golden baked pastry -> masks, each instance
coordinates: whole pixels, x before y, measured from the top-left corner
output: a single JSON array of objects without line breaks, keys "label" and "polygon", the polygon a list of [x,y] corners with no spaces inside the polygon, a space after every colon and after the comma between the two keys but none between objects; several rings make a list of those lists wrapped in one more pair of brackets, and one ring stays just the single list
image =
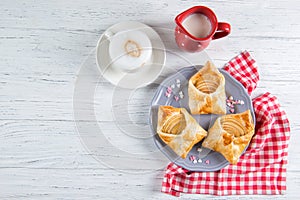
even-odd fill
[{"label": "golden baked pastry", "polygon": [[194,145],[200,141],[207,135],[207,131],[204,130],[191,115],[187,112],[185,108],[177,108],[170,106],[160,106],[158,111],[158,115],[157,132],[159,136],[175,153],[183,158],[185,158]]},{"label": "golden baked pastry", "polygon": [[192,114],[226,114],[226,105],[225,82],[225,78],[212,63],[208,61],[202,69],[201,69],[194,75],[190,78],[188,86],[189,104],[190,109]]},{"label": "golden baked pastry", "polygon": [[203,141],[202,146],[211,149],[220,153],[232,164],[236,164],[239,158],[243,152],[250,142],[252,137],[254,134],[254,125],[252,117],[250,110],[243,112],[244,113],[224,115],[216,119],[214,125],[208,130],[208,134],[207,138]]}]

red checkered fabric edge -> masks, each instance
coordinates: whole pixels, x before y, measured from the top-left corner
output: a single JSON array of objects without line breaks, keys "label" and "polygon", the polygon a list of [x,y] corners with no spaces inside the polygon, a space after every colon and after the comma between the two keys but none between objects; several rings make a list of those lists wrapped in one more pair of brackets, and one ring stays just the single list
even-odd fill
[{"label": "red checkered fabric edge", "polygon": [[[177,196],[181,193],[207,194],[218,195],[269,194],[284,194],[286,187],[286,174],[287,154],[290,128],[288,119],[285,113],[281,108],[275,96],[266,93],[252,100],[256,118],[256,132],[249,146],[244,154],[240,157],[239,162],[235,165],[230,165],[216,172],[192,172],[180,167],[173,163],[169,164],[166,169],[162,185],[162,192]],[[243,52],[242,55],[248,55],[246,58],[250,56],[247,52]],[[254,77],[258,79],[258,76],[252,76]],[[247,67],[252,68],[251,65]]]},{"label": "red checkered fabric edge", "polygon": [[245,87],[249,94],[253,93],[252,92],[256,87],[259,80],[259,76],[256,63],[254,59],[251,56],[248,51],[244,51],[228,62],[223,68],[225,70],[229,73]]}]

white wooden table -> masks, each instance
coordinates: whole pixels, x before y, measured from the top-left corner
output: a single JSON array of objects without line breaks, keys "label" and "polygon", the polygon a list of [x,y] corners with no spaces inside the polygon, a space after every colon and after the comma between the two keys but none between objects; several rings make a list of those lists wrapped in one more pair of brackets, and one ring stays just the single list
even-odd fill
[{"label": "white wooden table", "polygon": [[[153,27],[160,35],[165,44],[167,51],[166,69],[157,83],[172,71],[187,65],[187,61],[194,63],[202,62],[198,54],[189,54],[181,52],[175,45],[173,36],[174,18],[180,12],[199,3],[197,0],[183,1],[162,0],[158,1],[118,0],[100,0],[34,1],[1,0],[0,5],[0,100],[1,104],[0,115],[0,199],[176,199],[160,192],[163,170],[168,162],[164,156],[153,157],[149,152],[156,151],[148,125],[148,115],[149,103],[157,85],[153,84],[147,87],[125,93],[121,92],[99,76],[99,72],[95,63],[95,46],[101,34],[110,26],[118,22],[130,20],[143,22]],[[219,197],[204,195],[182,195],[182,199],[294,199],[300,195],[300,150],[299,137],[300,125],[297,117],[299,113],[300,64],[300,3],[292,0],[270,1],[237,1],[231,0],[202,1],[202,5],[210,6],[216,13],[220,21],[231,22],[233,32],[226,38],[213,42],[205,52],[219,68],[227,61],[242,50],[248,50],[258,62],[261,78],[258,88],[259,92],[268,91],[277,96],[282,106],[286,111],[291,123],[291,138],[289,150],[289,160],[287,178],[287,191],[285,196],[245,196]],[[100,146],[97,152],[92,152],[81,138],[85,136],[93,138],[92,131],[95,123],[110,143],[114,150],[98,141],[93,141]],[[78,86],[80,77],[90,81],[85,86],[96,85],[92,98],[79,89],[82,85]],[[76,115],[79,111],[74,103],[86,104],[87,115]],[[120,156],[116,154],[118,149],[133,157]],[[141,163],[136,152],[145,154]],[[130,95],[129,101],[124,101],[125,95]],[[73,98],[78,90],[80,95]],[[88,115],[95,112],[95,116]]]}]

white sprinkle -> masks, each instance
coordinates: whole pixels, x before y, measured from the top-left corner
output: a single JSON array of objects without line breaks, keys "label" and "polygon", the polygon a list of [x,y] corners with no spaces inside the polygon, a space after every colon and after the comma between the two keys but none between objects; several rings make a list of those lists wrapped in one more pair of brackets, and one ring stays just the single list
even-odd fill
[{"label": "white sprinkle", "polygon": [[198,161],[196,159],[192,161],[195,165]]},{"label": "white sprinkle", "polygon": [[176,83],[180,83],[180,79],[176,79]]},{"label": "white sprinkle", "polygon": [[181,90],[179,93],[179,97],[182,99],[184,96],[183,92]]},{"label": "white sprinkle", "polygon": [[241,105],[244,105],[244,101],[242,99],[240,102]]},{"label": "white sprinkle", "polygon": [[180,83],[178,83],[176,84],[177,88],[180,88]]},{"label": "white sprinkle", "polygon": [[198,163],[202,163],[203,162],[202,159],[198,159]]},{"label": "white sprinkle", "polygon": [[231,107],[232,104],[228,102],[227,105],[229,107]]},{"label": "white sprinkle", "polygon": [[181,43],[182,46],[184,46],[184,43]]},{"label": "white sprinkle", "polygon": [[171,87],[173,90],[175,88],[175,84],[172,84]]},{"label": "white sprinkle", "polygon": [[198,147],[200,148],[197,148],[198,153],[199,152],[202,152],[202,148]]},{"label": "white sprinkle", "polygon": [[231,96],[227,99],[232,100],[233,100],[233,97]]}]

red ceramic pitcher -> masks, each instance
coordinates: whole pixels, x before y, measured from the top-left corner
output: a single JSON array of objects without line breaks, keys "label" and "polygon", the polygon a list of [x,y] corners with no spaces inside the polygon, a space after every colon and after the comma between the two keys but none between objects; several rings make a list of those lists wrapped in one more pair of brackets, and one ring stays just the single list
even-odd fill
[{"label": "red ceramic pitcher", "polygon": [[[212,10],[207,7],[203,6],[195,6],[183,12],[176,16],[175,21],[177,25],[175,29],[175,39],[178,46],[182,49],[189,52],[197,52],[201,51],[206,48],[209,44],[211,40],[218,39],[226,36],[231,32],[231,27],[229,23],[222,22],[218,22],[217,18],[215,14]],[[200,14],[204,16],[208,19],[210,31],[204,36],[199,36],[192,33],[191,30],[184,25],[184,21],[193,14]],[[199,27],[199,31],[202,28],[208,28],[206,27]],[[197,28],[196,26],[191,28]]]}]

